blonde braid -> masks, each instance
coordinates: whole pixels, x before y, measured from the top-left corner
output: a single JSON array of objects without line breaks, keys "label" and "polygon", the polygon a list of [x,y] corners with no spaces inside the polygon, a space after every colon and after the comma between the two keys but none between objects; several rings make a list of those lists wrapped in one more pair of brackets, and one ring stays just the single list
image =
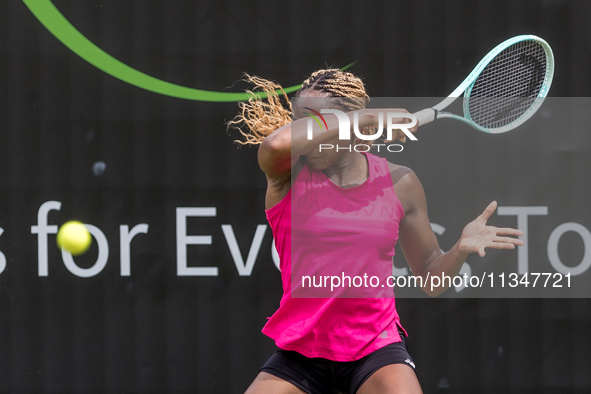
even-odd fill
[{"label": "blonde braid", "polygon": [[[258,77],[245,74],[244,80],[254,86],[253,91],[246,91],[254,95],[247,101],[239,103],[241,113],[228,123],[228,126],[238,129],[246,141],[235,140],[242,145],[258,145],[269,135],[277,129],[288,124],[292,121],[293,110],[291,102],[281,86],[271,81]],[[351,73],[342,71],[338,69],[324,69],[313,72],[303,83],[295,97],[304,96],[306,91],[313,90],[327,93],[331,96],[338,98],[330,107],[338,107],[345,111],[354,111],[364,108],[369,99],[362,80]],[[360,132],[367,135],[375,133],[373,127],[363,127]],[[266,102],[253,92],[267,94]],[[249,131],[241,130],[245,126]],[[371,141],[364,141],[364,143],[371,143]],[[358,139],[355,143],[361,143]],[[281,92],[280,96],[277,91]]]},{"label": "blonde braid", "polygon": [[[251,76],[245,73],[244,80],[254,86],[253,91],[246,91],[253,94],[247,101],[238,103],[241,113],[226,125],[230,127],[238,129],[246,141],[238,140],[234,141],[241,145],[257,145],[262,143],[265,138],[277,129],[288,124],[292,121],[292,108],[291,103],[287,95],[283,90],[281,86],[273,82],[256,76]],[[267,94],[266,102],[253,92]],[[250,131],[242,131],[243,126]],[[276,91],[281,91],[281,97]],[[283,104],[282,99],[287,104]]]}]

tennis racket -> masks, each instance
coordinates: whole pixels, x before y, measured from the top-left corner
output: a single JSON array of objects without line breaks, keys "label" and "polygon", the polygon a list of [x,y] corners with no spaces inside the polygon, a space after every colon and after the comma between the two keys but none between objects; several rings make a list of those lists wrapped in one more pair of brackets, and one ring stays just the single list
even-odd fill
[{"label": "tennis racket", "polygon": [[[480,131],[491,133],[503,133],[518,127],[530,118],[538,110],[549,91],[554,73],[554,60],[551,48],[543,39],[532,35],[520,35],[507,40],[497,46],[485,56],[463,82],[445,99],[435,106],[414,113],[420,125],[424,125],[437,119],[448,118],[459,120]],[[463,95],[463,116],[441,111]]]}]

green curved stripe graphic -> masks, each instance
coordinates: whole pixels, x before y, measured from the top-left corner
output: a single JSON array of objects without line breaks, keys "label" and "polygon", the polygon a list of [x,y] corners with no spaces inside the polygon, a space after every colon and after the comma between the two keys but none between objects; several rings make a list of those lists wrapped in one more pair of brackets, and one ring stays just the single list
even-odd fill
[{"label": "green curved stripe graphic", "polygon": [[[99,48],[82,34],[63,16],[50,0],[22,0],[34,15],[55,37],[76,54],[94,66],[108,74],[125,82],[146,90],[173,97],[190,100],[216,102],[231,102],[247,100],[251,95],[247,93],[220,92],[201,90],[178,85],[161,80],[141,72],[121,62]],[[294,85],[283,90],[287,93],[297,91],[301,85]],[[266,97],[261,92],[260,97]]]}]

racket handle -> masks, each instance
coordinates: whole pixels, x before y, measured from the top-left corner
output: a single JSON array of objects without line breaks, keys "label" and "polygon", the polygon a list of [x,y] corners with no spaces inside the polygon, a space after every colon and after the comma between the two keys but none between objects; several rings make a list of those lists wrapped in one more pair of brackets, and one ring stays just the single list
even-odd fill
[{"label": "racket handle", "polygon": [[413,114],[417,119],[419,126],[420,126],[433,122],[437,117],[437,111],[432,108],[428,108],[417,112]]}]

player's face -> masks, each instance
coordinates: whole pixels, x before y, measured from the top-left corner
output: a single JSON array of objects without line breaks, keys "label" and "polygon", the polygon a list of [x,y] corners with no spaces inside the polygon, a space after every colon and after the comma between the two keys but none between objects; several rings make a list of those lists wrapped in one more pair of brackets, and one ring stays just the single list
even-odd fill
[{"label": "player's face", "polygon": [[[319,146],[312,151],[304,155],[309,165],[316,170],[323,170],[332,166],[340,160],[345,154],[350,152],[341,149],[337,152],[336,148],[339,143],[344,144],[349,147],[351,141],[340,141],[336,135],[333,140],[325,142],[323,146],[330,145],[334,147],[330,149],[324,147],[321,151]],[[299,119],[309,117],[303,112],[308,112],[312,109],[319,112],[323,109],[330,108],[330,99],[331,95],[327,93],[312,90],[310,91],[304,91],[294,102],[294,118]]]}]

